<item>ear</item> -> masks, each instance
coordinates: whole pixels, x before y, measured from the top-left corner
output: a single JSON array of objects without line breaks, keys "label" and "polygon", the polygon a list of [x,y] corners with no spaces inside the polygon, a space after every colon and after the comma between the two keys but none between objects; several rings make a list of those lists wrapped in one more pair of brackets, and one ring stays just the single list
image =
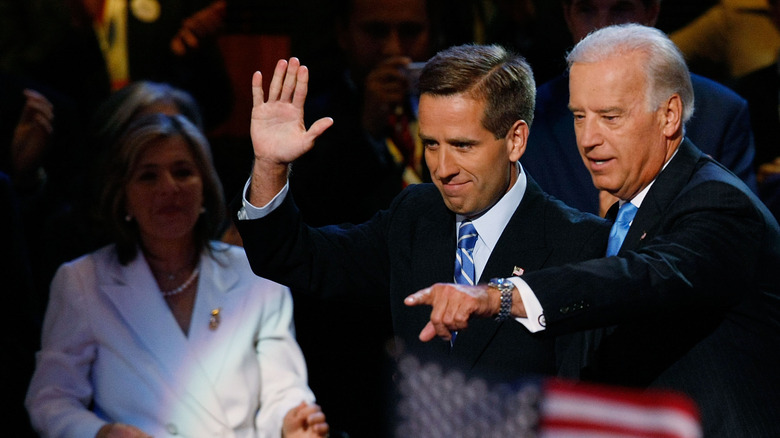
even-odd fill
[{"label": "ear", "polygon": [[529,132],[529,126],[524,120],[517,120],[512,126],[506,137],[506,141],[509,159],[513,162],[517,162],[524,153],[526,149]]},{"label": "ear", "polygon": [[675,92],[667,101],[664,107],[660,108],[663,112],[662,116],[663,118],[663,132],[665,136],[670,138],[673,137],[682,131],[682,120],[683,104],[680,95]]}]

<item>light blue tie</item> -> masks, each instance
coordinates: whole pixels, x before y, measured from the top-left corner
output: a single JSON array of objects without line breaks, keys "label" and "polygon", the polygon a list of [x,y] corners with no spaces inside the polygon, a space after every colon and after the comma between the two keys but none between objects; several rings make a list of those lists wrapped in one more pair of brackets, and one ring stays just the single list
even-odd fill
[{"label": "light blue tie", "polygon": [[478,235],[471,221],[467,220],[462,222],[459,228],[457,248],[455,263],[455,272],[454,279],[456,283],[462,284],[475,285],[475,270],[473,256],[473,251],[478,238]]},{"label": "light blue tie", "polygon": [[625,238],[631,223],[637,211],[637,207],[629,202],[625,202],[620,208],[618,212],[617,217],[610,232],[606,256],[612,256],[617,254]]}]

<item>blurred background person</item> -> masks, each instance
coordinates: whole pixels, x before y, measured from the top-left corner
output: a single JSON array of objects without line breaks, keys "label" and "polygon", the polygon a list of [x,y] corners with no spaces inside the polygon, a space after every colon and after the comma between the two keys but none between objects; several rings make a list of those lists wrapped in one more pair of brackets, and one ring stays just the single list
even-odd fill
[{"label": "blurred background person", "polygon": [[[760,197],[780,221],[780,52],[778,57],[772,64],[747,74],[735,82],[735,88],[749,103],[751,120],[756,142],[756,154],[755,163]],[[777,0],[768,0],[770,16],[775,27],[780,28],[780,5]]]},{"label": "blurred background person", "polygon": [[291,297],[287,288],[252,274],[242,249],[212,241],[225,213],[221,185],[212,164],[208,143],[201,131],[184,117],[156,114],[137,120],[109,153],[103,175],[101,211],[114,243],[61,266],[52,284],[51,298],[44,322],[42,345],[26,402],[34,427],[44,437],[88,437],[235,434],[230,436],[326,436],[327,423],[306,382],[306,366],[293,334]]},{"label": "blurred background person", "polygon": [[40,338],[40,315],[37,311],[39,306],[33,293],[32,279],[26,244],[21,231],[23,229],[17,197],[10,177],[0,171],[0,276],[3,280],[4,300],[9,309],[13,309],[13,317],[4,318],[0,327],[0,348],[3,352],[4,359],[0,368],[5,383],[1,404],[5,416],[6,428],[20,438],[33,438],[38,436],[32,430],[23,403],[28,383],[34,368],[34,353],[38,349]]},{"label": "blurred background person", "polygon": [[202,109],[205,128],[207,132],[225,120],[232,103],[232,92],[224,61],[217,42],[217,37],[224,26],[227,4],[226,0],[92,0],[72,0],[81,3],[73,8],[82,7],[94,30],[101,51],[112,90],[118,90],[133,81],[146,80],[169,83],[192,94]]},{"label": "blurred background person", "polygon": [[409,63],[426,61],[432,53],[430,14],[426,0],[339,0],[332,5],[334,21],[334,42],[339,50],[330,52],[331,58],[312,68],[320,67],[321,77],[312,81],[305,111],[307,123],[328,114],[336,120],[332,131],[317,140],[317,147],[293,163],[291,190],[306,220],[317,225],[364,221],[380,209],[388,206],[390,201],[406,184],[423,181],[422,147],[416,139],[416,101]]},{"label": "blurred background person", "polygon": [[[100,232],[101,228],[98,224],[98,201],[101,188],[98,172],[104,161],[102,157],[112,151],[121,134],[133,121],[142,116],[155,113],[182,114],[203,132],[203,124],[200,108],[193,96],[185,91],[167,84],[148,81],[135,81],[111,94],[98,108],[84,130],[82,143],[75,148],[73,161],[78,161],[66,176],[71,195],[65,198],[60,198],[61,208],[49,210],[50,204],[41,202],[34,211],[34,228],[27,233],[31,248],[36,290],[41,302],[45,306],[51,281],[57,268],[62,264],[79,256],[95,250],[109,243],[110,238]],[[230,223],[225,220],[223,226]]]},{"label": "blurred background person", "polygon": [[[307,223],[317,226],[347,222],[362,223],[384,207],[407,185],[430,179],[422,158],[422,145],[417,135],[417,96],[414,89],[414,71],[410,70],[411,63],[425,61],[431,56],[434,43],[434,2],[423,0],[340,0],[322,5],[323,14],[333,21],[318,17],[328,25],[324,34],[306,32],[327,45],[295,55],[303,58],[318,74],[312,76],[304,113],[306,124],[325,116],[333,116],[334,126],[317,139],[315,147],[292,164],[290,179],[291,194]],[[341,431],[355,437],[373,437],[376,432],[376,418],[387,418],[384,394],[390,378],[387,374],[391,361],[385,345],[392,339],[392,327],[386,299],[378,295],[358,304],[346,299],[313,299],[293,289],[299,342],[310,365],[310,384],[316,393],[334,433]],[[344,343],[346,337],[355,342]]]},{"label": "blurred background person", "polygon": [[703,13],[681,28],[670,33],[670,37],[681,50],[690,66],[691,70],[729,85],[747,74],[772,64],[780,47],[780,33],[774,26],[769,16],[766,0],[719,0]]}]

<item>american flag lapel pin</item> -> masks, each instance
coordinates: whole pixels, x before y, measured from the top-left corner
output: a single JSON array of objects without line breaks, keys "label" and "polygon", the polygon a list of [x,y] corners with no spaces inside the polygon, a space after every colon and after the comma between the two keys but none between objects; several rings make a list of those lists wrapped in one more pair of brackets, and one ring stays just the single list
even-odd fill
[{"label": "american flag lapel pin", "polygon": [[524,272],[524,269],[520,267],[514,266],[512,273],[513,276],[522,276]]}]

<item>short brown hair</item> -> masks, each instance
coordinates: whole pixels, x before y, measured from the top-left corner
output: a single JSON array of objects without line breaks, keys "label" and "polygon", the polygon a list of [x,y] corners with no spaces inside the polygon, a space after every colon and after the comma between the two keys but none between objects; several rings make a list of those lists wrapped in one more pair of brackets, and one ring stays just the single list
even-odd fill
[{"label": "short brown hair", "polygon": [[418,87],[421,94],[427,94],[447,96],[464,93],[476,99],[484,99],[486,107],[481,124],[497,138],[503,138],[517,120],[523,120],[530,126],[533,120],[536,90],[532,69],[523,57],[497,45],[464,44],[446,49],[438,53],[427,62],[421,74]]}]

